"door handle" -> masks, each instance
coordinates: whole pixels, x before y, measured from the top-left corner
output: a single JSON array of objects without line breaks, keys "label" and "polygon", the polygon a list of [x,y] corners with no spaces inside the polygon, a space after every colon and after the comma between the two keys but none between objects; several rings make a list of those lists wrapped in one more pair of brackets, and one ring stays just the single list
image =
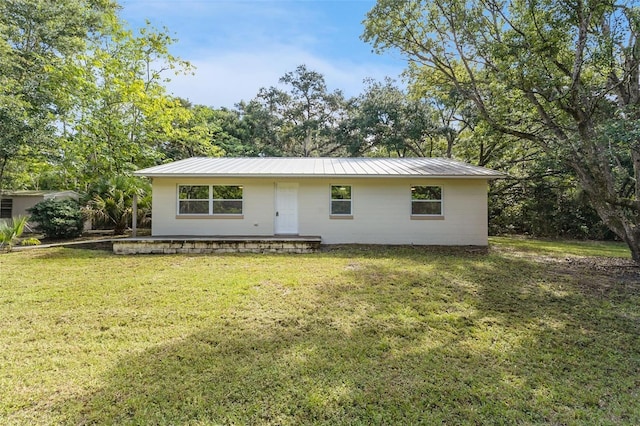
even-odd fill
[{"label": "door handle", "polygon": [[276,215],[277,216],[279,216],[279,212],[277,210]]}]

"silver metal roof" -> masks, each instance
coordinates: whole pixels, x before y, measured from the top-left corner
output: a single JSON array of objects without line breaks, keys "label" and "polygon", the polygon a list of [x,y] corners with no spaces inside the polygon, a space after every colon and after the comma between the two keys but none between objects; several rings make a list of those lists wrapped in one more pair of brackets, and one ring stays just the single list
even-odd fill
[{"label": "silver metal roof", "polygon": [[194,157],[140,170],[133,174],[140,176],[155,177],[317,177],[447,177],[470,178],[498,178],[505,175],[496,171],[445,158],[278,158],[255,157],[249,158],[222,158]]}]

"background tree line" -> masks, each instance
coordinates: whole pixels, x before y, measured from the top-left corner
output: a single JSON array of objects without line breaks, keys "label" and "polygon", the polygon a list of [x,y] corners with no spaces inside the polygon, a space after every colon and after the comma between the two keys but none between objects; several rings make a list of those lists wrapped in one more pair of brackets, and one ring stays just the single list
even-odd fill
[{"label": "background tree line", "polygon": [[425,3],[380,0],[366,18],[364,39],[381,51],[398,48],[411,61],[405,75],[408,84],[402,86],[390,79],[366,81],[362,94],[347,99],[340,90],[329,91],[323,75],[302,65],[284,75],[274,86],[260,89],[254,98],[229,109],[196,105],[168,94],[165,86],[172,73],[193,73],[190,64],[170,54],[173,38],[150,24],[134,33],[118,17],[118,4],[110,0],[7,0],[0,4],[0,189],[78,189],[94,205],[122,203],[140,182],[128,176],[138,168],[194,156],[404,156],[448,157],[503,171],[510,177],[492,183],[490,193],[491,231],[586,238],[620,238],[637,247],[640,158],[638,151],[638,14],[635,8],[599,0],[588,4],[526,1],[507,3],[440,1]]}]

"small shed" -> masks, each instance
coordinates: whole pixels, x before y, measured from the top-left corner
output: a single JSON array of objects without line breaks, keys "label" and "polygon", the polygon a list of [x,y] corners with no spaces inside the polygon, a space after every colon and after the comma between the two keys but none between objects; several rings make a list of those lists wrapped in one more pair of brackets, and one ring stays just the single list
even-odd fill
[{"label": "small shed", "polygon": [[75,191],[67,190],[63,190],[57,191],[53,190],[49,191],[37,190],[4,190],[0,192],[0,220],[10,219],[17,216],[29,216],[28,210],[40,202],[49,199],[59,200],[70,199],[78,200],[79,196]]}]

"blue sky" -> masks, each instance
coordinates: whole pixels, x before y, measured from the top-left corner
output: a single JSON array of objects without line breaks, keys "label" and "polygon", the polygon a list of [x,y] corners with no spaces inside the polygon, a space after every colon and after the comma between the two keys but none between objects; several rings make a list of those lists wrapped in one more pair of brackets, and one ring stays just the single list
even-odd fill
[{"label": "blue sky", "polygon": [[347,96],[356,96],[363,91],[363,79],[369,77],[380,80],[387,76],[398,79],[406,63],[397,55],[376,55],[370,46],[359,39],[363,29],[362,23],[366,14],[376,3],[372,0],[119,0],[122,7],[121,17],[134,29],[143,26],[146,18],[157,28],[165,26],[178,41],[171,49],[173,54],[196,65],[195,76],[174,76],[168,87],[170,92],[194,103],[217,107],[232,107],[241,100],[247,101],[253,98],[261,87],[277,86],[280,76],[302,64],[324,75],[329,90],[341,89]]}]

